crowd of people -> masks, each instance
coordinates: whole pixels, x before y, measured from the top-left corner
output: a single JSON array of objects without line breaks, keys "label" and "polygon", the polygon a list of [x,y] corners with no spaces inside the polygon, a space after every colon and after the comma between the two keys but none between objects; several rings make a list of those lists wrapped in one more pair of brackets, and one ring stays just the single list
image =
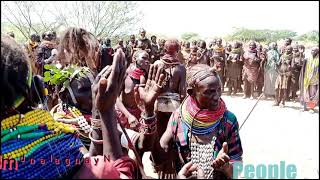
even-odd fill
[{"label": "crowd of people", "polygon": [[[151,36],[150,41],[146,36],[146,30],[140,29],[138,37],[131,35],[128,41],[119,39],[114,48],[109,38],[98,38],[84,29],[71,27],[67,29],[59,38],[53,30],[43,33],[41,39],[39,35],[33,33],[26,44],[20,46],[14,39],[14,34],[1,35],[1,54],[0,79],[4,90],[1,95],[1,157],[2,177],[9,179],[16,178],[147,178],[142,161],[143,152],[151,151],[150,159],[153,167],[159,178],[169,179],[174,178],[233,178],[233,163],[242,161],[243,152],[239,132],[239,126],[236,116],[229,109],[221,96],[224,91],[229,95],[244,94],[244,98],[274,98],[274,105],[284,107],[286,101],[301,101],[302,110],[314,110],[319,100],[319,47],[312,47],[310,57],[305,57],[305,49],[303,45],[293,44],[291,39],[287,38],[283,47],[278,48],[274,41],[267,48],[252,40],[247,45],[241,42],[228,42],[225,46],[219,37],[208,44],[204,41],[181,42],[176,39],[159,39],[155,36]],[[4,169],[12,162],[17,163],[20,169]],[[64,162],[57,165],[57,158]],[[48,161],[46,165],[42,165],[42,160]],[[134,156],[128,156],[129,151],[133,152]],[[31,159],[36,162],[32,164]]]}]

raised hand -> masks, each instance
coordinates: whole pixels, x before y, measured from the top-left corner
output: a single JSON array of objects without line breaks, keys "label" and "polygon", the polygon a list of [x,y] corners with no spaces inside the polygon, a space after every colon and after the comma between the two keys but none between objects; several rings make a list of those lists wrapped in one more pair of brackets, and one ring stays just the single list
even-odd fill
[{"label": "raised hand", "polygon": [[213,162],[212,167],[216,169],[220,169],[221,168],[230,161],[230,157],[227,155],[228,151],[228,146],[226,142],[224,142],[222,148],[219,152],[216,159]]},{"label": "raised hand", "polygon": [[134,89],[134,94],[135,100],[138,106],[141,111],[151,115],[153,114],[154,106],[155,101],[159,94],[162,87],[161,86],[165,78],[164,72],[163,68],[157,65],[151,65],[149,71],[147,82],[143,76],[140,77],[140,85],[137,85]]},{"label": "raised hand", "polygon": [[119,94],[120,93],[126,71],[125,62],[125,55],[122,49],[120,48],[114,53],[113,64],[110,66],[105,67],[101,72],[100,72],[95,81],[95,83],[92,88],[93,94],[97,93],[94,99],[94,105],[100,113],[109,110],[113,109],[113,107]]}]

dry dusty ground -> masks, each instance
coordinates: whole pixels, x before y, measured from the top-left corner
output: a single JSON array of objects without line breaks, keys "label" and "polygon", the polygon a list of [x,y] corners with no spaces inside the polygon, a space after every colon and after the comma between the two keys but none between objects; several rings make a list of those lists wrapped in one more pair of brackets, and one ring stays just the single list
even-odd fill
[{"label": "dry dusty ground", "polygon": [[[295,164],[297,168],[297,178],[319,178],[319,112],[312,114],[308,112],[302,112],[298,110],[300,104],[291,102],[287,102],[285,108],[275,107],[272,106],[273,101],[269,100],[261,100],[258,104],[253,112],[240,131],[240,134],[244,153],[243,157],[245,165],[250,163],[254,165],[263,164],[280,164],[280,161],[285,161],[285,164]],[[236,114],[240,127],[250,110],[255,104],[256,100],[244,99],[243,100],[240,95],[236,97],[223,96],[229,110]],[[153,172],[149,158],[149,153],[144,154],[143,161],[147,175],[157,178],[157,175]]]}]

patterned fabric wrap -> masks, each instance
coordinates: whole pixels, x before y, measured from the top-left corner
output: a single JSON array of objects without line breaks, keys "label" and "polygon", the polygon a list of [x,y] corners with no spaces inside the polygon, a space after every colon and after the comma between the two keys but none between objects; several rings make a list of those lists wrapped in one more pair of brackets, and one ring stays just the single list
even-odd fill
[{"label": "patterned fabric wrap", "polygon": [[307,61],[305,75],[304,82],[304,86],[306,92],[306,88],[310,85],[315,85],[319,83],[319,56],[315,57],[316,58],[311,57],[309,61]]},{"label": "patterned fabric wrap", "polygon": [[280,62],[280,56],[277,50],[270,49],[267,54],[267,62],[265,68],[267,70],[272,69],[276,69],[277,66]]},{"label": "patterned fabric wrap", "polygon": [[308,107],[313,109],[318,103],[319,101],[319,56],[315,57],[311,57],[306,63],[304,72],[304,78],[302,79],[303,87],[303,93],[301,97],[302,97],[304,101],[308,104]]},{"label": "patterned fabric wrap", "polygon": [[260,63],[259,60],[256,59],[256,50],[249,50],[244,54],[244,58],[243,75],[243,79],[247,79],[250,83],[253,83],[257,81],[258,77]]}]

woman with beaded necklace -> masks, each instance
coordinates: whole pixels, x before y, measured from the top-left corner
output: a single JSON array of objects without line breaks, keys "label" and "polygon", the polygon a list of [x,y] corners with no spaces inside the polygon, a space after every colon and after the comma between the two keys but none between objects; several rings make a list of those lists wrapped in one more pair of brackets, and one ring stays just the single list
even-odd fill
[{"label": "woman with beaded necklace", "polygon": [[[1,141],[1,167],[7,160],[3,162],[2,161],[6,159],[16,161],[18,165],[17,170],[13,169],[1,169],[2,178],[7,179],[23,178],[34,179],[44,178],[48,179],[69,177],[74,178],[134,178],[136,170],[133,160],[124,155],[121,150],[120,141],[113,109],[117,97],[121,89],[125,73],[125,57],[123,52],[119,49],[115,54],[113,64],[103,69],[97,76],[93,85],[93,98],[94,112],[99,114],[101,122],[96,124],[96,128],[100,126],[102,140],[95,140],[102,148],[102,152],[98,152],[95,146],[91,146],[89,155],[90,157],[85,159],[82,150],[83,146],[79,139],[75,135],[75,131],[71,126],[58,122],[54,121],[52,117],[47,111],[39,109],[33,110],[34,102],[33,83],[36,83],[32,77],[31,67],[27,60],[27,56],[15,41],[7,36],[1,36],[0,81],[4,91],[0,96]],[[160,85],[164,79],[161,68],[151,66],[148,79],[145,83],[145,87],[135,87],[135,98],[143,112],[145,131],[151,134],[149,124],[154,122],[153,108],[155,100],[160,91]],[[178,174],[180,178],[187,178],[192,172],[197,170],[197,166],[191,163],[187,163]],[[69,165],[63,163],[55,164],[49,159],[53,157],[57,159],[69,159]],[[35,164],[28,163],[29,158],[34,159]],[[37,91],[41,92],[43,90],[36,85]],[[44,166],[42,159],[47,162]],[[202,170],[198,170],[198,174],[201,174]],[[107,159],[102,159],[104,154]]]},{"label": "woman with beaded necklace", "polygon": [[166,130],[160,140],[161,147],[167,151],[178,150],[179,156],[176,161],[177,168],[178,167],[190,161],[200,166],[203,170],[207,178],[222,178],[218,172],[223,172],[224,176],[232,178],[232,163],[236,161],[242,161],[242,148],[239,133],[237,120],[234,114],[227,110],[225,103],[221,98],[221,82],[217,74],[208,65],[198,64],[189,69],[187,73],[187,91],[188,95],[178,109],[172,115],[170,119]]},{"label": "woman with beaded necklace", "polygon": [[[1,94],[0,108],[1,130],[1,158],[6,159],[13,160],[18,163],[18,170],[2,169],[2,178],[26,178],[31,179],[38,178],[61,178],[66,177],[83,178],[87,177],[92,178],[133,178],[136,169],[133,161],[122,153],[116,125],[113,108],[122,83],[125,72],[125,61],[124,54],[120,49],[116,52],[113,65],[105,69],[97,78],[94,85],[96,95],[93,101],[101,118],[102,141],[103,149],[102,154],[110,159],[103,162],[103,156],[93,156],[89,158],[89,163],[84,163],[84,156],[82,151],[83,145],[77,137],[73,128],[69,125],[54,121],[48,112],[40,109],[32,110],[33,100],[31,87],[33,82],[32,74],[30,65],[27,60],[27,56],[15,41],[9,37],[3,36],[1,39],[1,51],[0,78],[2,87],[4,91]],[[152,116],[153,108],[153,104],[159,90],[159,85],[163,79],[159,76],[148,79],[145,88],[141,87],[136,91],[142,94],[149,94],[142,98],[136,96],[137,100],[146,108],[145,112],[145,118]],[[53,157],[62,160],[67,159],[71,160],[69,166],[65,163],[55,164],[49,159]],[[40,164],[40,159],[45,159],[46,165]],[[95,160],[102,158],[101,163],[97,164]],[[29,159],[34,159],[36,164],[31,164]],[[38,89],[40,93],[42,89]]]}]

